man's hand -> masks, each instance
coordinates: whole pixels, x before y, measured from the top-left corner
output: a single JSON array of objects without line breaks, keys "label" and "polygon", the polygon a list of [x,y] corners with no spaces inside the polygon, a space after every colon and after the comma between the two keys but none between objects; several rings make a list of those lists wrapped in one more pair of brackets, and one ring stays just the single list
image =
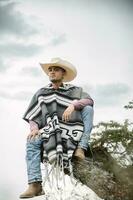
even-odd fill
[{"label": "man's hand", "polygon": [[62,116],[62,120],[66,122],[70,120],[71,116],[72,112],[73,114],[74,109],[74,105],[72,104],[70,104],[66,109],[63,114]]},{"label": "man's hand", "polygon": [[28,134],[27,139],[34,139],[38,134],[39,136],[39,130],[33,130]]}]

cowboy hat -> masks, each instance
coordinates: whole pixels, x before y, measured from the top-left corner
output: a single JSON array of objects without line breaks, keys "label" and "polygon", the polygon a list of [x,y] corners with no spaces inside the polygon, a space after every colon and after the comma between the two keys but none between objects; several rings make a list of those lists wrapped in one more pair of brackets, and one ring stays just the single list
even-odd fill
[{"label": "cowboy hat", "polygon": [[57,66],[63,68],[66,72],[64,76],[64,77],[63,81],[66,82],[72,81],[76,76],[77,75],[77,71],[75,67],[69,62],[65,60],[63,60],[60,58],[52,58],[50,62],[48,63],[40,63],[41,66],[45,73],[48,75],[49,71],[48,70],[49,67],[53,66]]}]

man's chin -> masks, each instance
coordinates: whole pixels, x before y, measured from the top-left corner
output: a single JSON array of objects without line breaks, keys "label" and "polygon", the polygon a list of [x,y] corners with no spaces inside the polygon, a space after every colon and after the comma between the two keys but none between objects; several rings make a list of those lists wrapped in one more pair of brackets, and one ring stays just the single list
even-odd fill
[{"label": "man's chin", "polygon": [[61,82],[61,80],[53,79],[49,80],[53,83],[57,83]]},{"label": "man's chin", "polygon": [[55,79],[53,79],[49,80],[53,83],[57,83],[59,81]]}]

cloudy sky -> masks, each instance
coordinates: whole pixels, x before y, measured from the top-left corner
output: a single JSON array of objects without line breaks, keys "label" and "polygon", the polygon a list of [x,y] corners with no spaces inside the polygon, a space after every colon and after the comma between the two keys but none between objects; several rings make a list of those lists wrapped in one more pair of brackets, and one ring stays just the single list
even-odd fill
[{"label": "cloudy sky", "polygon": [[[25,156],[25,139],[28,132],[28,125],[22,120],[22,116],[34,92],[48,83],[48,78],[43,72],[39,64],[41,62],[47,62],[53,57],[60,57],[66,59],[74,64],[77,68],[78,76],[72,83],[82,87],[91,95],[95,102],[95,111],[94,124],[100,121],[116,120],[121,122],[126,118],[132,119],[132,113],[124,109],[123,106],[133,99],[133,83],[132,79],[133,69],[133,12],[133,4],[131,0],[66,0],[29,0],[25,1],[21,0],[0,0],[0,93],[0,112],[1,128],[0,155],[2,159],[0,174],[0,193],[3,195],[0,200],[4,200],[6,192],[6,200],[8,199],[7,194],[11,197],[16,190],[20,192],[26,183],[26,176],[24,156]],[[15,190],[7,191],[12,188]]]}]

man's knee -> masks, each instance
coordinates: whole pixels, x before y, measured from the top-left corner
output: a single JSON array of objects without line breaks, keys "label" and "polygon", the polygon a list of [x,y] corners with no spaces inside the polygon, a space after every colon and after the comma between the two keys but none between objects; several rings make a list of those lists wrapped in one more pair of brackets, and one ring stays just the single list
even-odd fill
[{"label": "man's knee", "polygon": [[82,111],[82,115],[81,113],[82,117],[82,118],[84,125],[84,132],[86,133],[90,133],[93,127],[93,117],[94,111],[92,106],[85,106]]},{"label": "man's knee", "polygon": [[90,116],[90,114],[93,118],[94,111],[93,107],[88,105],[84,107],[81,112],[83,116],[84,117],[88,115]]}]

